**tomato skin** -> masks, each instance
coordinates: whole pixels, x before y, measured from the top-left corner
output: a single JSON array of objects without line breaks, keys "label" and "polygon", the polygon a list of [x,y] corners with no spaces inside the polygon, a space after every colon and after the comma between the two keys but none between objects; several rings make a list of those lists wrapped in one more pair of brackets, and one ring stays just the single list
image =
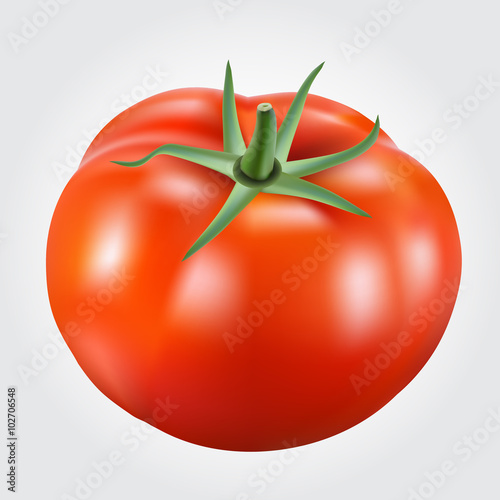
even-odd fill
[{"label": "tomato skin", "polygon": [[[446,196],[430,172],[397,148],[382,130],[376,144],[361,157],[306,178],[342,196],[371,215],[365,218],[308,200],[261,193],[220,235],[186,261],[181,258],[222,208],[234,182],[195,163],[160,155],[139,168],[127,168],[110,162],[140,159],[162,144],[175,143],[222,151],[222,92],[208,89],[185,89],[160,94],[141,102],[117,117],[100,132],[60,197],[51,223],[47,246],[47,285],[52,311],[64,338],[86,375],[106,396],[133,415],[174,436],[199,445],[228,450],[261,451],[311,443],[340,433],[375,413],[407,385],[423,367],[441,339],[453,310],[461,272],[461,250],[456,222]],[[331,154],[353,146],[369,134],[373,123],[349,107],[309,94],[288,160]],[[257,104],[270,101],[280,124],[295,94],[286,93],[252,97],[236,96],[239,121],[247,146],[253,134]]]}]

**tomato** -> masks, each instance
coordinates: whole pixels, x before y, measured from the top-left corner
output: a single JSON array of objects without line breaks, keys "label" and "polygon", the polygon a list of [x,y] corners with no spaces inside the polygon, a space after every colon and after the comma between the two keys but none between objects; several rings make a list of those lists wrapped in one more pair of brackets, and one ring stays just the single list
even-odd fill
[{"label": "tomato", "polygon": [[[355,213],[305,198],[261,190],[241,207],[223,230],[186,258],[186,253],[215,218],[234,189],[236,181],[197,163],[166,154],[150,154],[167,143],[222,152],[227,149],[222,117],[224,92],[212,89],[190,88],[165,92],[142,101],[112,120],[97,136],[58,201],[49,230],[46,259],[48,295],[55,320],[77,362],[97,388],[127,412],[169,434],[192,443],[225,450],[262,451],[302,445],[333,436],[361,422],[388,403],[417,375],[438,345],[454,308],[461,272],[460,240],[452,209],[438,182],[423,166],[401,151],[382,129],[362,155],[305,177],[304,183],[333,192],[360,209]],[[268,150],[269,168],[286,170],[294,161],[342,152],[365,140],[375,130],[373,122],[351,108],[311,93],[307,97],[288,155],[273,165],[274,149]],[[260,103],[272,105],[279,135],[296,93],[281,93],[252,97],[234,96],[238,120],[245,146],[252,142]],[[134,168],[112,162],[134,161],[149,155],[149,160]],[[266,182],[266,173],[255,184]]]}]

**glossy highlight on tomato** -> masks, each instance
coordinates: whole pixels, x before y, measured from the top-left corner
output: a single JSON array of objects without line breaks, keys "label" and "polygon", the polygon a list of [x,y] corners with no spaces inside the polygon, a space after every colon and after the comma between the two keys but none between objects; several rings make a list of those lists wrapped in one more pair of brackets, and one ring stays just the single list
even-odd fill
[{"label": "glossy highlight on tomato", "polygon": [[[263,451],[303,445],[334,436],[369,417],[396,396],[421,370],[441,340],[454,306],[461,274],[461,252],[457,225],[447,197],[432,174],[397,147],[384,131],[377,131],[371,147],[354,158],[303,178],[300,190],[309,183],[334,193],[354,207],[352,212],[297,195],[252,192],[252,197],[219,233],[210,235],[198,250],[188,253],[228,202],[239,181],[197,163],[162,153],[137,166],[131,167],[113,162],[134,162],[168,143],[229,153],[223,125],[223,99],[229,95],[227,75],[225,91],[193,87],[165,92],[140,102],[110,122],[97,136],[61,195],[52,218],[47,244],[47,287],[54,318],[76,360],[94,385],[124,410],[175,437],[203,446],[236,451]],[[287,177],[294,161],[330,155],[354,148],[374,132],[374,123],[353,109],[323,97],[308,94],[287,156],[280,163],[282,182],[300,182]],[[237,120],[245,146],[250,146],[256,126],[258,105],[268,103],[274,111],[278,138],[296,93],[281,93],[252,97],[234,96]],[[263,181],[269,177],[274,156],[265,151],[268,168]]]}]

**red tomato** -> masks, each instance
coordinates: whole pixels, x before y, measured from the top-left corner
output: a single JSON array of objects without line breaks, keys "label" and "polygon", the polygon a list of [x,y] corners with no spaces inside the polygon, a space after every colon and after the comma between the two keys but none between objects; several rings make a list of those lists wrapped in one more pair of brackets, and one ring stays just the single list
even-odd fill
[{"label": "red tomato", "polygon": [[[438,345],[452,313],[461,273],[461,251],[456,221],[446,196],[429,171],[402,152],[382,130],[374,146],[360,157],[306,178],[311,182],[334,192],[369,213],[370,219],[302,198],[260,193],[218,236],[184,262],[183,256],[219,212],[235,182],[198,164],[170,156],[157,156],[139,168],[126,168],[111,161],[137,160],[167,142],[223,151],[222,91],[192,88],[162,93],[141,102],[117,117],[100,132],[60,197],[50,227],[47,249],[47,279],[50,302],[56,322],[80,366],[99,390],[126,411],[173,436],[197,444],[220,449],[247,451],[272,450],[315,442],[348,429],[383,407],[416,376]],[[330,154],[352,147],[367,136],[374,124],[356,111],[325,98],[309,94],[287,159],[294,160]],[[253,134],[258,103],[272,103],[279,127],[295,94],[287,93],[250,97],[236,96],[237,114],[246,145]]]}]

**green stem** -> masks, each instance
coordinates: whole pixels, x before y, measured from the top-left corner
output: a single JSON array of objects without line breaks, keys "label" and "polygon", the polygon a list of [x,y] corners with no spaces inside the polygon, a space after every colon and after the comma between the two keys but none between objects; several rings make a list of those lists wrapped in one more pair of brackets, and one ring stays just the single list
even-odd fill
[{"label": "green stem", "polygon": [[324,64],[319,65],[307,78],[297,93],[278,132],[275,113],[270,103],[258,104],[255,129],[249,147],[245,150],[245,144],[238,121],[231,69],[228,62],[226,69],[226,75],[223,96],[223,131],[224,151],[212,150],[176,144],[164,144],[140,160],[126,162],[118,161],[112,162],[129,167],[135,167],[143,165],[156,156],[164,154],[187,160],[209,168],[227,176],[235,182],[232,192],[219,212],[206,229],[186,253],[184,259],[189,258],[223,231],[246,206],[261,192],[296,197],[311,200],[364,217],[370,217],[368,213],[333,192],[302,178],[351,160],[367,152],[376,143],[380,129],[378,116],[371,131],[365,139],[349,149],[329,155],[298,160],[287,161],[288,156],[306,100],[309,88]]},{"label": "green stem", "polygon": [[241,170],[249,177],[256,180],[264,180],[268,178],[273,170],[276,145],[277,129],[276,116],[271,104],[267,103],[262,103],[257,106],[257,115],[255,129],[250,143],[241,160]]}]

